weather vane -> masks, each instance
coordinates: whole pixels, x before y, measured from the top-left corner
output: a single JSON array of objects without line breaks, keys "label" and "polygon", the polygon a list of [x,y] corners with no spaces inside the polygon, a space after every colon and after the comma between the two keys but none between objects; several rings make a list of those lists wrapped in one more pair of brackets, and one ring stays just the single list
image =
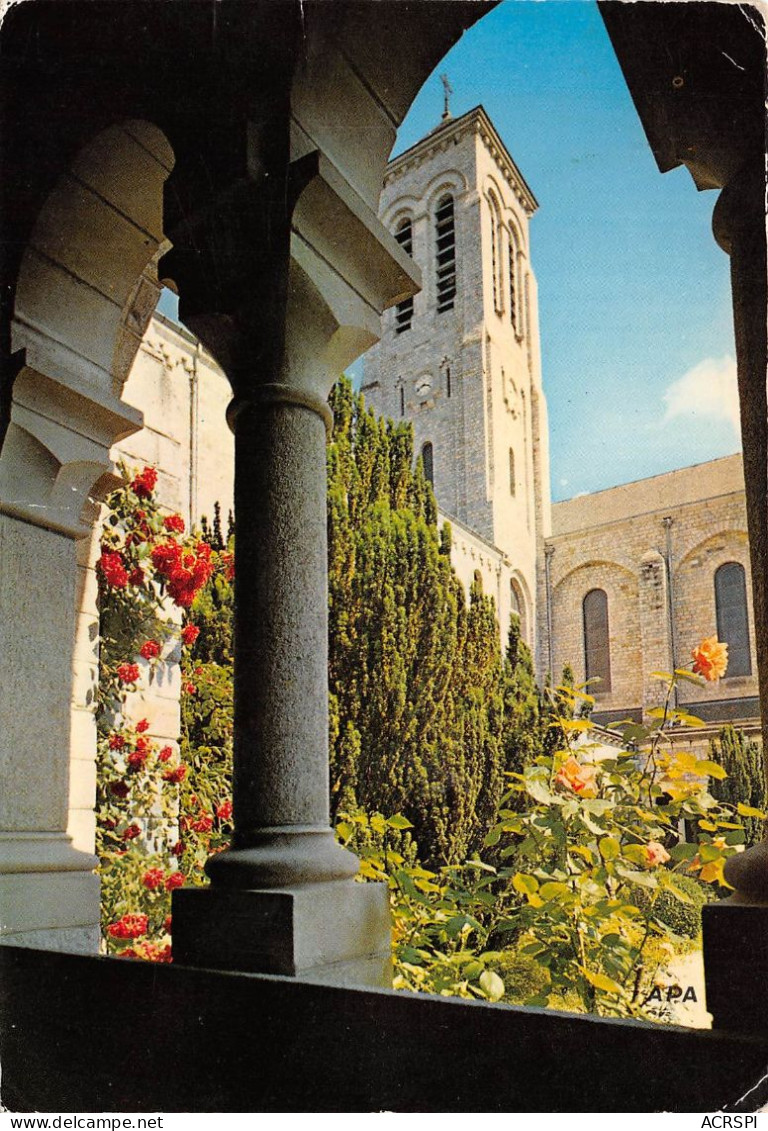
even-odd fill
[{"label": "weather vane", "polygon": [[447,74],[440,75],[440,79],[443,85],[444,93],[444,107],[442,117],[443,122],[451,118],[449,104],[450,95],[453,93],[453,89],[449,81]]}]

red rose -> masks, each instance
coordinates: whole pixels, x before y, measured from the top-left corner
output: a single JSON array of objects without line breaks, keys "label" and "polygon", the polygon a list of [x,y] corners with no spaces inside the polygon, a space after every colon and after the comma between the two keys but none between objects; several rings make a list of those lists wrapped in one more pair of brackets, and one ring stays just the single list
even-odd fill
[{"label": "red rose", "polygon": [[151,751],[151,739],[145,735],[141,735],[136,741],[136,750],[145,756]]},{"label": "red rose", "polygon": [[174,752],[172,746],[166,745],[159,751],[158,757],[161,762],[166,762],[170,760]]},{"label": "red rose", "polygon": [[185,883],[185,876],[179,871],[174,871],[169,874],[165,880],[165,890],[170,891],[179,888]]},{"label": "red rose", "polygon": [[130,485],[135,494],[140,498],[149,498],[151,495],[157,483],[157,471],[151,467],[145,467],[143,471],[133,479]]},{"label": "red rose", "polygon": [[125,588],[129,580],[129,576],[121,553],[103,548],[101,555],[96,564],[106,583],[112,588],[121,589]]},{"label": "red rose", "polygon": [[137,824],[133,823],[124,830],[122,834],[122,840],[127,841],[131,840],[141,835],[141,829]]},{"label": "red rose", "polygon": [[166,932],[170,933],[172,929],[172,915],[168,914],[165,918],[163,924],[163,928]]},{"label": "red rose", "polygon": [[125,737],[117,733],[112,733],[109,737],[108,743],[110,750],[119,750],[123,748],[125,744]]},{"label": "red rose", "polygon": [[123,663],[117,667],[117,675],[119,680],[124,683],[136,683],[140,676],[140,671],[138,665],[129,663]]},{"label": "red rose", "polygon": [[191,822],[190,828],[199,833],[207,833],[211,831],[213,824],[213,819],[209,816],[201,816],[198,820]]},{"label": "red rose", "polygon": [[227,800],[220,804],[216,810],[216,816],[221,820],[228,821],[232,817],[233,807],[231,800]]},{"label": "red rose", "polygon": [[132,769],[139,770],[144,766],[147,759],[147,755],[145,751],[137,750],[130,753],[127,758],[127,763]]},{"label": "red rose", "polygon": [[125,799],[128,795],[130,791],[130,788],[126,782],[122,780],[118,781],[110,782],[109,788],[111,793],[118,798]]},{"label": "red rose", "polygon": [[134,948],[128,947],[119,952],[117,957],[122,958],[140,958],[141,956]]},{"label": "red rose", "polygon": [[149,727],[149,723],[146,718],[140,720],[135,724],[135,728],[136,732],[141,733],[146,732]]},{"label": "red rose", "polygon": [[184,765],[180,765],[175,768],[164,771],[162,776],[163,780],[172,783],[179,783],[186,777],[187,767]]},{"label": "red rose", "polygon": [[170,541],[157,544],[151,551],[151,558],[154,566],[163,576],[167,576],[173,568],[179,566],[181,562],[182,547],[177,543]]},{"label": "red rose", "polygon": [[128,580],[131,585],[138,586],[144,584],[144,573],[142,569],[136,566],[130,573],[128,577]]},{"label": "red rose", "polygon": [[183,689],[187,694],[192,695],[196,694],[197,688],[195,684],[189,682],[184,685]]},{"label": "red rose", "polygon": [[181,635],[182,643],[186,646],[190,646],[195,643],[200,633],[200,628],[193,624],[186,624],[182,630]]},{"label": "red rose", "polygon": [[145,914],[133,914],[129,913],[122,916],[116,923],[112,924],[108,927],[108,932],[111,937],[121,939],[134,939],[146,933],[148,929],[148,916]]},{"label": "red rose", "polygon": [[142,878],[143,885],[149,890],[155,890],[163,884],[164,878],[164,874],[163,869],[155,867],[150,869],[145,872]]},{"label": "red rose", "polygon": [[171,850],[171,854],[178,858],[182,855],[185,849],[184,843],[182,841],[178,841]]},{"label": "red rose", "polygon": [[183,534],[185,530],[185,522],[179,514],[173,514],[166,517],[163,524],[167,530]]},{"label": "red rose", "polygon": [[161,647],[157,641],[153,640],[148,640],[140,647],[140,655],[148,661],[156,658],[160,655]]}]

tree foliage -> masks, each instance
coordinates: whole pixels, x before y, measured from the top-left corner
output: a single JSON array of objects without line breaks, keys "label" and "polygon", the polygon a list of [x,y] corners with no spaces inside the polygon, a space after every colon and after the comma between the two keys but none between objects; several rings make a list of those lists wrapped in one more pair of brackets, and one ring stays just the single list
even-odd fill
[{"label": "tree foliage", "polygon": [[[766,785],[761,746],[730,725],[720,731],[718,737],[710,740],[711,757],[724,768],[728,776],[713,783],[712,793],[718,800],[735,805],[740,801],[753,808],[763,810],[766,806]],[[740,816],[745,832],[745,842],[748,847],[762,840],[764,822],[758,818],[749,816]]]},{"label": "tree foliage", "polygon": [[530,727],[538,718],[530,655],[513,627],[506,663],[501,658],[494,604],[475,582],[467,600],[449,561],[450,531],[437,531],[435,501],[419,460],[414,467],[411,426],[377,419],[344,379],[333,392],[334,432],[328,455],[329,605],[332,811],[403,813],[411,823],[422,861],[434,864],[457,862],[479,848],[493,818],[503,787],[505,769],[521,767],[533,754]]}]

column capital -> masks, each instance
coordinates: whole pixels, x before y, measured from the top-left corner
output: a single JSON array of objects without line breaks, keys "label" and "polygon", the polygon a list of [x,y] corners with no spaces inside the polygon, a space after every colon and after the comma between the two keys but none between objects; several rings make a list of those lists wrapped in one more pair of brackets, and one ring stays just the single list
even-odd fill
[{"label": "column capital", "polygon": [[765,233],[766,203],[766,179],[764,161],[762,154],[759,160],[745,163],[721,191],[713,211],[712,227],[716,242],[727,254],[731,255],[734,244],[745,238],[753,238],[756,225]]},{"label": "column capital", "polygon": [[139,411],[119,401],[116,395],[84,385],[74,388],[72,381],[61,382],[24,366],[14,381],[12,413],[0,460],[0,512],[29,523],[76,539],[87,535],[90,529],[82,521],[83,510],[94,491],[106,490],[115,482],[110,449],[115,442],[139,430],[144,419]]}]

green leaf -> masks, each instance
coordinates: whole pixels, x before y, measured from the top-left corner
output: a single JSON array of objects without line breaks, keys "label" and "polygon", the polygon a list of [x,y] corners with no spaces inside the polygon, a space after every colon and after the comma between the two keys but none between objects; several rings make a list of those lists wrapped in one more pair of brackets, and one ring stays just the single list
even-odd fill
[{"label": "green leaf", "polygon": [[615,860],[621,853],[621,846],[618,840],[612,837],[608,836],[602,838],[597,845],[604,860]]},{"label": "green leaf", "polygon": [[632,870],[617,864],[616,869],[617,874],[623,878],[633,883],[649,889],[655,889],[658,885],[655,876],[649,873]]},{"label": "green leaf", "polygon": [[503,996],[505,988],[504,983],[497,973],[487,969],[479,978],[479,985],[488,999],[493,1002],[499,1001]]},{"label": "green leaf", "polygon": [[759,819],[766,819],[766,814],[761,810],[744,804],[740,802],[737,805],[737,811],[741,816],[752,817]]},{"label": "green leaf", "polygon": [[547,901],[569,893],[569,889],[567,884],[558,882],[546,882],[539,888],[539,893],[544,900]]},{"label": "green leaf", "polygon": [[671,681],[673,677],[671,673],[663,671],[653,671],[649,673],[649,678],[659,679],[665,681]]},{"label": "green leaf", "polygon": [[399,830],[409,829],[414,827],[410,821],[401,814],[397,814],[387,819],[386,824],[391,828]]},{"label": "green leaf", "polygon": [[516,873],[512,880],[512,885],[519,893],[528,895],[537,892],[539,888],[539,883],[533,876],[520,873]]},{"label": "green leaf", "polygon": [[526,788],[531,797],[544,804],[549,805],[560,801],[540,780],[529,778],[526,781]]},{"label": "green leaf", "polygon": [[335,831],[338,836],[345,840],[349,839],[353,831],[351,826],[345,822],[342,821],[337,823],[335,827]]},{"label": "green leaf", "polygon": [[698,717],[682,711],[676,711],[674,714],[675,718],[685,725],[695,727],[700,727],[706,725],[705,721]]},{"label": "green leaf", "polygon": [[705,682],[703,678],[697,674],[687,669],[675,669],[675,676],[683,680],[699,686],[704,686]]},{"label": "green leaf", "polygon": [[605,992],[621,995],[623,992],[622,987],[612,979],[603,974],[595,974],[588,970],[584,970],[584,974],[587,980],[596,988]]}]

